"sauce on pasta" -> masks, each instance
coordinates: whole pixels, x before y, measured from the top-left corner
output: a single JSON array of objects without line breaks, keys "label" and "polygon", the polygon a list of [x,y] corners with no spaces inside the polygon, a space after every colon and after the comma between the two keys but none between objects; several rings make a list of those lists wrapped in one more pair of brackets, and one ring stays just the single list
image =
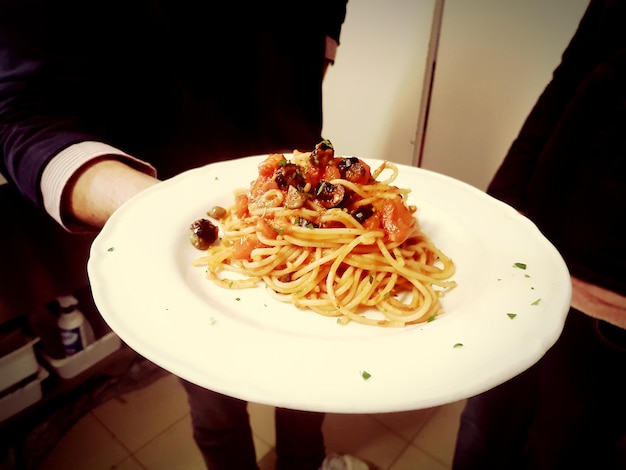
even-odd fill
[{"label": "sauce on pasta", "polygon": [[453,261],[439,250],[421,230],[415,216],[416,208],[405,203],[409,190],[392,185],[398,174],[397,166],[387,161],[373,171],[363,160],[353,157],[337,157],[329,141],[322,141],[310,152],[295,151],[289,159],[284,154],[272,154],[259,164],[258,176],[246,190],[236,191],[234,203],[221,218],[222,236],[218,243],[208,248],[206,255],[195,261],[195,265],[206,266],[208,279],[227,289],[249,288],[264,283],[274,298],[326,316],[337,317],[339,323],[357,322],[370,325],[399,327],[431,320],[441,313],[440,297],[456,284],[451,278],[455,269]]}]

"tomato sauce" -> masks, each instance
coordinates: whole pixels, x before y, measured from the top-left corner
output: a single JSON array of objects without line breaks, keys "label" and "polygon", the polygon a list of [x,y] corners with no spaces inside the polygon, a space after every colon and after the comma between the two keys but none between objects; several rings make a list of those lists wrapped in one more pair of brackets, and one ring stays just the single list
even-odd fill
[{"label": "tomato sauce", "polygon": [[[279,190],[283,192],[286,207],[297,208],[309,200],[321,211],[335,207],[343,209],[354,216],[367,230],[384,230],[386,240],[400,243],[406,240],[415,222],[412,212],[406,205],[401,196],[379,202],[369,210],[356,215],[361,197],[347,187],[330,183],[342,179],[358,185],[375,184],[370,167],[361,159],[354,157],[335,157],[332,145],[327,141],[319,142],[313,151],[305,153],[296,152],[290,161],[282,154],[270,154],[258,167],[258,177],[251,185],[248,194],[237,196],[235,207],[235,216],[244,217],[248,214],[248,204],[253,203],[271,190]],[[263,246],[256,236],[248,236],[235,248],[235,256],[239,259],[245,259],[255,247]],[[257,232],[269,239],[275,239],[280,230],[265,220],[261,220],[257,225]]]}]

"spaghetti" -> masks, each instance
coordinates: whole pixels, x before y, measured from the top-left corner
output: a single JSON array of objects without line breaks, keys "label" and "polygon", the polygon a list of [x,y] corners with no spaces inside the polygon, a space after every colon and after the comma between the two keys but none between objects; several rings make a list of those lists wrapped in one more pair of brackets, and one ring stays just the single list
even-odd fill
[{"label": "spaghetti", "polygon": [[[220,220],[223,230],[220,242],[210,247],[205,256],[195,261],[195,265],[207,266],[207,278],[225,288],[250,288],[264,282],[275,299],[328,316],[338,317],[338,323],[357,322],[370,325],[398,327],[430,320],[441,313],[440,296],[457,284],[451,279],[455,268],[454,263],[423,234],[414,215],[416,208],[406,204],[405,200],[410,190],[398,188],[392,185],[398,174],[398,166],[386,161],[373,173],[366,163],[357,158],[336,157],[329,141],[321,141],[312,152],[294,152],[292,161],[281,154],[272,154],[259,165],[259,174],[248,190],[236,192],[235,203]],[[388,172],[386,179],[377,179]]]}]

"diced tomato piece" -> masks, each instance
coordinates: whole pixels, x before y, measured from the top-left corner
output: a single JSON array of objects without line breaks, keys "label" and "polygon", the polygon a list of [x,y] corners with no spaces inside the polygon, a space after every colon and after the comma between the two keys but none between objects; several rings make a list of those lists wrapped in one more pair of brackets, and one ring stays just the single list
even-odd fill
[{"label": "diced tomato piece", "polygon": [[363,227],[367,230],[377,230],[380,228],[381,222],[379,216],[375,214],[366,219],[363,223]]},{"label": "diced tomato piece", "polygon": [[345,224],[339,221],[333,220],[329,220],[331,221],[325,221],[320,224],[321,229],[322,228],[345,228]]},{"label": "diced tomato piece", "polygon": [[328,162],[334,158],[334,148],[327,146],[324,141],[317,144],[313,152],[312,151],[312,156],[316,166],[325,167],[328,163]]},{"label": "diced tomato piece", "polygon": [[235,217],[242,218],[248,215],[248,204],[249,200],[246,194],[238,194],[235,198]]},{"label": "diced tomato piece", "polygon": [[390,241],[397,242],[404,242],[408,236],[410,230],[415,222],[413,216],[400,197],[392,199],[385,199],[380,210],[380,215],[383,229]]},{"label": "diced tomato piece", "polygon": [[264,161],[259,164],[258,168],[260,176],[272,177],[275,170],[279,168],[282,162],[286,160],[285,156],[282,154],[270,154]]},{"label": "diced tomato piece", "polygon": [[[323,179],[327,181],[332,181],[330,180],[341,178],[341,174],[339,168],[336,166],[338,165],[330,164],[324,168],[323,175]],[[332,160],[331,162],[328,163],[332,163]]]},{"label": "diced tomato piece", "polygon": [[263,218],[258,219],[256,227],[256,231],[265,237],[271,239],[275,239],[278,234],[270,224]]},{"label": "diced tomato piece", "polygon": [[250,190],[250,194],[253,199],[255,199],[261,196],[266,192],[271,189],[278,189],[278,186],[271,176],[266,176],[260,175],[251,185]]},{"label": "diced tomato piece", "polygon": [[316,166],[312,165],[308,165],[302,168],[306,183],[310,183],[311,187],[315,188],[321,179],[320,169]]},{"label": "diced tomato piece", "polygon": [[240,260],[251,259],[251,252],[253,249],[266,246],[260,242],[258,238],[255,234],[251,234],[236,241],[233,247],[233,259]]}]

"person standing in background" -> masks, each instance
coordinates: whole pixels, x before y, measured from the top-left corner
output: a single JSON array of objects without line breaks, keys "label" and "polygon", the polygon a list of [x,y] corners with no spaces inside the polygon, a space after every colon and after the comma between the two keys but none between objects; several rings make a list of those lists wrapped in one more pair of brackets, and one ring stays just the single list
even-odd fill
[{"label": "person standing in background", "polygon": [[[0,0],[0,171],[12,186],[69,231],[97,231],[120,205],[140,191],[188,169],[214,162],[248,155],[309,149],[322,139],[322,82],[327,66],[333,62],[346,10],[346,0],[211,2],[183,0],[118,0],[86,2],[75,0]],[[218,394],[181,380],[188,394],[195,438],[210,469],[257,469],[245,402]],[[326,458],[321,427],[324,414],[276,409],[278,469],[306,470],[353,464],[354,469],[367,468],[363,463],[346,455]]]},{"label": "person standing in background", "polygon": [[562,254],[570,270],[573,290],[572,304],[562,334],[553,347],[530,369],[499,386],[469,399],[461,418],[453,466],[455,470],[494,468],[538,470],[542,469],[591,468],[614,470],[626,468],[626,335],[626,239],[623,234],[622,222],[626,200],[626,27],[626,0],[592,0],[550,81],[532,110],[488,188],[489,194],[508,203],[530,218]]}]

